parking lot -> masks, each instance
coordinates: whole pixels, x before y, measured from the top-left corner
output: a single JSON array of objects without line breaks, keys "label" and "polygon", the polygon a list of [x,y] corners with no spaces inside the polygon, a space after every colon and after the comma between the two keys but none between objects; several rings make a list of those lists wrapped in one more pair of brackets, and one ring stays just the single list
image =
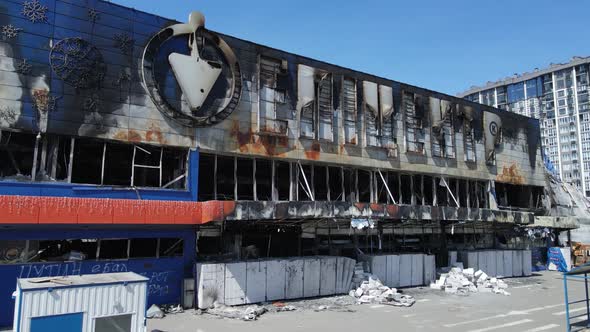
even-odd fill
[{"label": "parking lot", "polygon": [[[244,321],[217,317],[208,314],[196,315],[194,310],[168,316],[163,319],[153,319],[148,321],[148,332],[156,329],[169,332],[197,331],[201,332],[220,331],[262,332],[269,331],[357,331],[362,332],[395,330],[400,331],[461,331],[474,332],[497,331],[566,331],[562,275],[556,272],[539,272],[530,277],[506,279],[509,287],[510,296],[497,295],[489,293],[477,293],[466,296],[451,294],[425,288],[412,288],[403,290],[417,299],[413,307],[406,308],[372,304],[341,306],[329,306],[331,298],[325,298],[318,302],[328,306],[327,309],[312,305],[307,301],[296,301],[288,303],[299,309],[289,312],[270,312],[263,315],[256,321]],[[583,282],[570,281],[570,301],[583,298],[584,294]],[[579,304],[570,311],[572,316],[586,314],[585,304]],[[587,325],[586,317],[580,317],[572,320],[581,326]]]}]

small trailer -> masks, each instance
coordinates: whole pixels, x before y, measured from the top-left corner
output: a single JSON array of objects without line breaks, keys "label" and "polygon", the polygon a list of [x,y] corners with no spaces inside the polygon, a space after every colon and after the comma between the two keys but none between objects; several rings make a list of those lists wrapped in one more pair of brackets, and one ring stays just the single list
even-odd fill
[{"label": "small trailer", "polygon": [[125,332],[146,331],[146,317],[147,285],[148,279],[133,272],[54,277],[17,279],[17,288],[14,294],[15,306],[13,332],[99,332],[116,331]]}]

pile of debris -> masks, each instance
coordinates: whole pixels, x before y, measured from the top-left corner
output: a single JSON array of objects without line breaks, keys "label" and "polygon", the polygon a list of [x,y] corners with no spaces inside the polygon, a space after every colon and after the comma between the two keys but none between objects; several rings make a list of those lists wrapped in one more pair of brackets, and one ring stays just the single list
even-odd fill
[{"label": "pile of debris", "polygon": [[415,299],[411,296],[399,293],[396,288],[391,288],[383,285],[381,281],[375,275],[369,275],[367,280],[363,280],[358,288],[350,291],[349,295],[357,299],[357,304],[370,303],[376,303],[397,306],[410,307],[415,303]]},{"label": "pile of debris", "polygon": [[506,283],[498,278],[490,277],[484,272],[480,270],[475,272],[473,268],[464,269],[458,266],[452,268],[446,273],[441,273],[439,279],[435,282],[430,284],[430,288],[439,290],[443,290],[447,293],[466,295],[469,293],[490,293],[506,295],[511,295],[506,290],[508,287]]}]

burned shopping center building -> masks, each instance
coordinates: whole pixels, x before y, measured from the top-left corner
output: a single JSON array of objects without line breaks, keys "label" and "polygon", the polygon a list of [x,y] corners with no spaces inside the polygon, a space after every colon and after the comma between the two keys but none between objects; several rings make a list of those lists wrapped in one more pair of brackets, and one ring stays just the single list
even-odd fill
[{"label": "burned shopping center building", "polygon": [[[12,305],[9,300],[16,278],[133,271],[149,277],[148,303],[181,303],[188,280],[200,277],[194,263],[260,260],[264,258],[315,256],[356,257],[360,254],[406,253],[435,255],[438,265],[446,264],[447,250],[544,248],[546,239],[536,240],[523,236],[538,216],[548,215],[552,202],[548,200],[538,121],[458,98],[274,49],[207,30],[204,15],[194,11],[186,22],[177,22],[104,1],[60,0],[8,1],[0,3],[0,23],[3,35],[0,45],[0,231],[0,325],[10,325]],[[574,227],[572,223],[545,220],[545,226],[558,230]]]}]

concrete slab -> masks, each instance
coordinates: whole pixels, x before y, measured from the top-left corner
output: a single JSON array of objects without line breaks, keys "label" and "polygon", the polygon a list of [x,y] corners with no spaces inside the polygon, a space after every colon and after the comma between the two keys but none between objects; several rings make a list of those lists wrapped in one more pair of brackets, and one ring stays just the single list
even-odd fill
[{"label": "concrete slab", "polygon": [[496,251],[494,250],[487,250],[486,253],[486,261],[487,267],[489,272],[485,272],[490,276],[497,276],[496,255]]},{"label": "concrete slab", "polygon": [[424,279],[424,254],[413,254],[412,257],[411,286],[418,286],[423,285]]},{"label": "concrete slab", "polygon": [[286,274],[285,299],[292,299],[301,298],[304,296],[303,289],[304,281],[303,283],[304,273],[303,274],[304,266],[304,260],[300,259],[296,259],[292,260],[288,260],[286,264]]},{"label": "concrete slab", "polygon": [[331,295],[336,293],[336,270],[337,262],[336,257],[321,257],[320,260],[320,295]]},{"label": "concrete slab", "polygon": [[266,269],[267,261],[247,261],[246,264],[246,298],[245,303],[253,303],[264,302],[266,299]]},{"label": "concrete slab", "polygon": [[400,287],[400,255],[387,255],[387,276],[386,278],[388,287]]},{"label": "concrete slab", "polygon": [[504,266],[504,273],[505,277],[513,277],[513,266],[512,261],[513,255],[512,250],[502,250],[503,254],[504,262],[503,260]]},{"label": "concrete slab", "polygon": [[523,255],[522,250],[514,250],[513,253],[512,263],[513,269],[513,277],[519,277],[523,275]]},{"label": "concrete slab", "polygon": [[497,277],[503,277],[505,276],[504,267],[504,255],[502,250],[494,250],[494,254],[496,262],[496,273]]},{"label": "concrete slab", "polygon": [[286,272],[287,260],[268,260],[267,263],[266,286],[266,300],[269,301],[283,299],[285,299],[286,289]]},{"label": "concrete slab", "polygon": [[408,254],[404,254],[399,256],[400,257],[399,262],[399,268],[400,274],[399,287],[407,287],[412,285],[412,255]]},{"label": "concrete slab", "polygon": [[197,307],[203,309],[211,307],[216,300],[221,302],[225,301],[224,295],[225,287],[224,289],[225,273],[225,264],[197,264],[196,271],[197,269]]},{"label": "concrete slab", "polygon": [[304,277],[303,281],[304,285],[304,297],[314,297],[319,296],[320,282],[320,260],[317,258],[308,258],[304,260]]},{"label": "concrete slab", "polygon": [[225,264],[225,280],[224,303],[227,305],[238,305],[246,303],[246,262],[239,262],[237,263],[229,263]]},{"label": "concrete slab", "polygon": [[423,285],[429,285],[430,283],[435,281],[436,277],[436,267],[435,256],[433,255],[424,255],[424,276]]},{"label": "concrete slab", "polygon": [[522,254],[523,254],[522,258],[523,266],[523,275],[526,276],[531,276],[532,274],[532,254],[531,250],[523,250]]}]

